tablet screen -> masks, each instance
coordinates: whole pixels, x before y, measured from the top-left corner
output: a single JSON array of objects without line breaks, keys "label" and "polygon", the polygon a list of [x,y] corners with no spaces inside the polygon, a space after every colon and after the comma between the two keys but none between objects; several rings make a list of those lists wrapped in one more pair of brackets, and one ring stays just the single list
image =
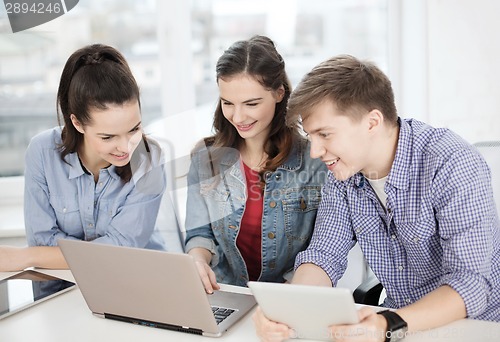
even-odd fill
[{"label": "tablet screen", "polygon": [[37,303],[50,298],[56,295],[67,291],[75,287],[75,283],[55,277],[31,270],[27,270],[0,281],[0,319],[31,306]]}]

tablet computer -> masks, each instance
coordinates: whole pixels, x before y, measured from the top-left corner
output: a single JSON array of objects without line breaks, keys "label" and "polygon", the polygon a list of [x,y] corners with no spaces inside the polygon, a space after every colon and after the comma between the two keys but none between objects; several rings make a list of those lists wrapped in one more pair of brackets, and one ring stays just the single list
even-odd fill
[{"label": "tablet computer", "polygon": [[349,289],[303,285],[286,284],[278,283],[256,282],[250,281],[248,285],[266,317],[273,321],[284,323],[295,330],[295,338],[322,340],[333,340],[328,327],[335,324],[353,324],[359,322],[356,308],[352,294]]},{"label": "tablet computer", "polygon": [[29,307],[60,294],[75,288],[75,283],[59,278],[32,270],[26,270],[21,272],[0,281],[0,319],[4,318]]}]

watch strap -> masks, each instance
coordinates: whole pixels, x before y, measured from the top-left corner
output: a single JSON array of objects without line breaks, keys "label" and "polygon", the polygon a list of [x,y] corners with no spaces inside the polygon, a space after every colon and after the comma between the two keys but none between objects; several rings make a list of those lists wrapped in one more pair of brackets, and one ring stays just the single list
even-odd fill
[{"label": "watch strap", "polygon": [[[407,329],[407,324],[396,312],[389,310],[384,310],[377,313],[381,315],[386,319],[387,323],[387,328],[385,336],[385,342],[393,342],[403,338],[405,333]],[[398,332],[402,335],[399,337],[397,333],[394,332]]]}]

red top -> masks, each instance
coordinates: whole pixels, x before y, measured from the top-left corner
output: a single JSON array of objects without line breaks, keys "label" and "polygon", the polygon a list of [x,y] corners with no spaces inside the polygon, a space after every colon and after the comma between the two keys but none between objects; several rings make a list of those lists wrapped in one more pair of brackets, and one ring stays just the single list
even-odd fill
[{"label": "red top", "polygon": [[261,267],[262,259],[261,255],[262,229],[263,196],[260,184],[260,175],[243,163],[247,186],[247,196],[246,207],[241,221],[239,234],[237,238],[236,244],[246,264],[249,276],[249,280],[258,280],[261,272]]}]

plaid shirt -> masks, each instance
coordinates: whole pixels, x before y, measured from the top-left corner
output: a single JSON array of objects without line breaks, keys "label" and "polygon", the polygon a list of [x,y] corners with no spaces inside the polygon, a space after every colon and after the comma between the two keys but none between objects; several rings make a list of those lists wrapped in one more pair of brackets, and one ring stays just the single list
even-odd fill
[{"label": "plaid shirt", "polygon": [[388,295],[383,306],[398,308],[413,303],[440,286],[448,285],[458,292],[464,300],[469,317],[488,320],[500,320],[500,226],[493,197],[489,168],[478,152],[454,133],[446,129],[437,129],[415,120],[400,120],[400,131],[396,155],[384,189],[387,195],[387,211],[383,208],[368,181],[359,173],[345,181],[337,181],[330,173],[328,182],[324,187],[313,236],[309,247],[297,256],[295,267],[303,263],[312,263],[322,268],[335,285],[346,269],[348,251],[358,242],[368,263],[385,288]]}]

